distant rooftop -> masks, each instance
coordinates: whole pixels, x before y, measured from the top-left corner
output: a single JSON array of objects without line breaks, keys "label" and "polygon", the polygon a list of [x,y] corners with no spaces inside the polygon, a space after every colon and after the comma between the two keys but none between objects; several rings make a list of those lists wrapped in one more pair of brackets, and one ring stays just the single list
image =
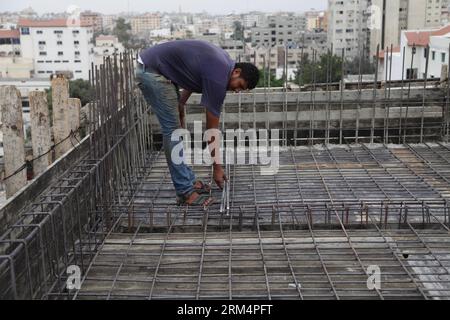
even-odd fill
[{"label": "distant rooftop", "polygon": [[0,39],[16,38],[20,38],[20,34],[19,30],[0,30]]},{"label": "distant rooftop", "polygon": [[450,33],[450,25],[445,26],[439,29],[424,31],[409,31],[405,33],[406,37],[408,41],[408,45],[411,46],[416,45],[414,46],[425,47],[429,45],[431,35],[432,36],[443,36],[449,33]]},{"label": "distant rooftop", "polygon": [[[23,27],[68,27],[68,20],[66,19],[60,19],[42,20],[38,20],[22,19],[22,17],[19,21],[18,26]],[[92,26],[92,24],[85,21],[81,21],[80,24],[81,27],[87,27]]]},{"label": "distant rooftop", "polygon": [[116,41],[119,39],[115,36],[109,35],[99,35],[96,39],[96,40],[105,41]]},{"label": "distant rooftop", "polygon": [[[386,50],[382,50],[384,51],[380,51],[378,56],[380,59],[384,59],[385,57],[386,52],[387,54]],[[392,52],[393,53],[400,53],[401,49],[400,46],[395,46],[397,47],[393,47]],[[391,53],[391,49],[389,49],[389,54]]]}]

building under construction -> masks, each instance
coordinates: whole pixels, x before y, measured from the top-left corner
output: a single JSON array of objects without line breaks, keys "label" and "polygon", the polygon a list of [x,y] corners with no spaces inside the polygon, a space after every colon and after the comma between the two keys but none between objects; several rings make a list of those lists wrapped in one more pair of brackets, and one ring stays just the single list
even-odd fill
[{"label": "building under construction", "polygon": [[[87,136],[68,153],[8,202],[0,212],[0,299],[450,299],[450,293],[450,87],[447,79],[362,82],[314,84],[297,90],[263,88],[251,93],[229,94],[223,107],[222,129],[279,129],[279,169],[276,175],[262,175],[258,164],[225,165],[230,180],[224,190],[213,189],[212,194],[218,201],[207,209],[176,206],[175,195],[164,155],[160,150],[161,137],[156,119],[136,88],[133,78],[134,62],[130,55],[106,59],[104,66],[91,71],[91,81],[96,89],[96,98],[90,110]],[[187,117],[189,125],[204,116],[199,96],[192,96]],[[78,266],[81,272],[80,288],[67,287],[70,266]],[[211,179],[211,166],[198,166],[194,168],[200,178]],[[374,266],[379,272],[379,285],[369,285]]]}]

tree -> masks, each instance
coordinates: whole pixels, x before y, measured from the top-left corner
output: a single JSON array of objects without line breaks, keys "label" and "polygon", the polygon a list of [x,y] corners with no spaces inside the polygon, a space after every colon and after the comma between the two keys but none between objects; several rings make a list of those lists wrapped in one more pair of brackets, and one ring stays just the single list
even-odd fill
[{"label": "tree", "polygon": [[332,55],[328,53],[319,57],[315,62],[311,61],[308,55],[304,55],[304,57],[300,62],[297,69],[295,82],[301,85],[316,83],[339,82],[342,76],[342,58],[335,55]]},{"label": "tree", "polygon": [[[264,72],[263,70],[259,70],[260,78],[259,76],[259,81],[257,85],[258,88],[267,87],[269,86],[269,74],[268,70],[266,70],[266,74],[264,77]],[[283,77],[280,79],[276,79],[275,75],[272,72],[270,75],[270,87],[283,87],[284,85],[284,77]]]},{"label": "tree", "polygon": [[131,32],[130,34],[131,29],[132,29],[130,24],[125,22],[125,19],[121,18],[120,18],[116,21],[116,25],[113,30],[113,34],[117,36],[119,41],[120,42],[127,48],[128,48],[130,43],[131,37]]},{"label": "tree", "polygon": [[[72,98],[76,98],[80,99],[82,107],[93,100],[95,96],[95,92],[93,87],[91,86],[90,82],[82,79],[78,79],[73,81],[69,81],[69,96]],[[52,112],[52,88],[46,90],[47,94],[47,99],[50,112]]]},{"label": "tree", "polygon": [[346,61],[345,65],[346,73],[348,74],[357,75],[361,73],[362,74],[374,74],[375,72],[375,64],[369,61],[365,58],[364,57],[360,58],[357,57],[353,59]]},{"label": "tree", "polygon": [[77,98],[81,100],[81,105],[83,106],[90,102],[94,99],[95,95],[94,89],[91,85],[89,81],[79,79],[72,81],[69,82],[69,87],[70,97],[75,98]]}]

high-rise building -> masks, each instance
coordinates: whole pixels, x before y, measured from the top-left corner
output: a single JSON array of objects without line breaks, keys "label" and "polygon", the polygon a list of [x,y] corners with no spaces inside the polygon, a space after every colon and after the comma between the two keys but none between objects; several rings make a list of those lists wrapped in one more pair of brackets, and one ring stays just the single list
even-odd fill
[{"label": "high-rise building", "polygon": [[357,57],[361,54],[368,55],[370,40],[369,26],[370,14],[369,10],[370,0],[328,0],[328,40],[330,47],[333,46],[333,53],[341,55],[343,49],[347,58],[353,58]]}]

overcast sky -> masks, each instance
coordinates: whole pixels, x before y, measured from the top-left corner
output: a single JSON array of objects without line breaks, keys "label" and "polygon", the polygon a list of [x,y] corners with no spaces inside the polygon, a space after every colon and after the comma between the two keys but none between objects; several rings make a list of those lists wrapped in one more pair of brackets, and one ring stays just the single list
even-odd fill
[{"label": "overcast sky", "polygon": [[218,0],[117,0],[0,0],[0,11],[19,11],[30,6],[39,13],[50,12],[59,12],[64,11],[71,5],[77,5],[83,10],[91,10],[106,13],[115,13],[128,11],[128,6],[131,11],[139,12],[152,11],[178,11],[180,6],[184,12],[200,12],[204,10],[211,13],[223,13],[227,14],[235,11],[236,13],[250,11],[254,10],[259,11],[273,12],[280,11],[289,11],[300,12],[312,9],[325,9],[327,4],[327,0]]}]

